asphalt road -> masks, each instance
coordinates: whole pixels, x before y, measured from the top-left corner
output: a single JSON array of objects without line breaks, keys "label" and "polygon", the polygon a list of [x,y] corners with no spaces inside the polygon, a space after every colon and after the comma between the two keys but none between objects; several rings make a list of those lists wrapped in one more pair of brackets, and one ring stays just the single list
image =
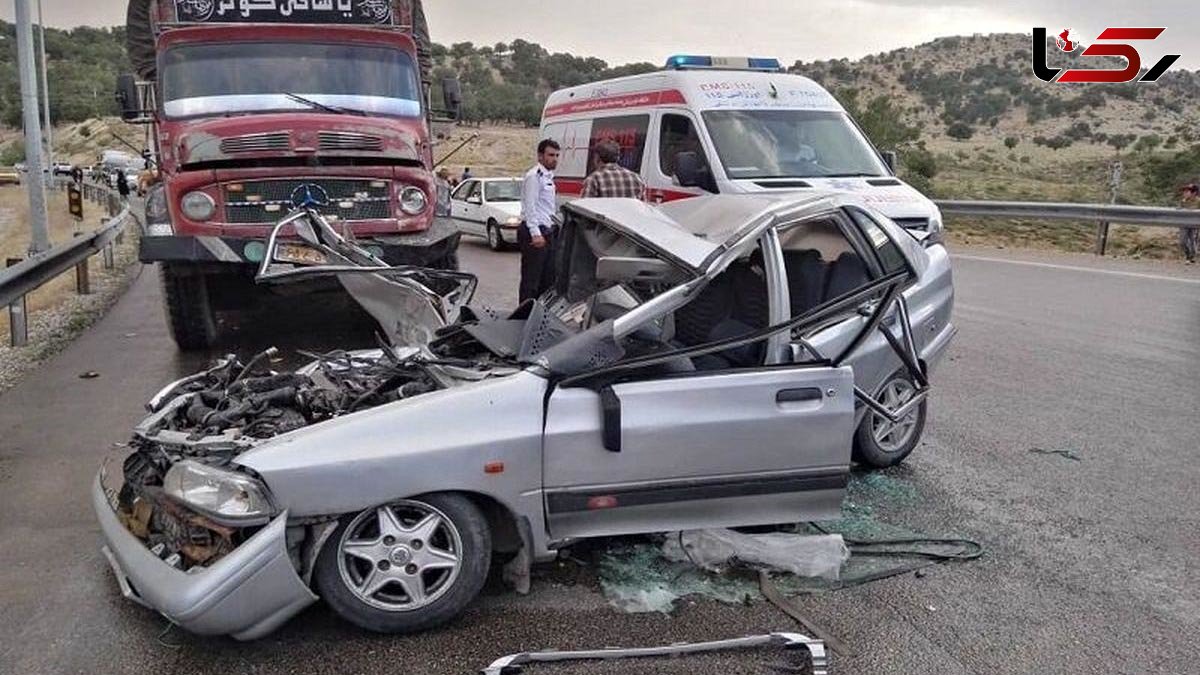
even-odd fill
[{"label": "asphalt road", "polygon": [[[1200,658],[1200,584],[1195,577],[1200,553],[1197,451],[1200,447],[1200,277],[1195,268],[994,251],[969,251],[956,259],[959,338],[939,373],[927,440],[907,464],[886,474],[892,483],[905,486],[906,498],[876,503],[874,517],[921,533],[975,537],[988,547],[983,559],[797,600],[807,614],[853,648],[853,658],[834,658],[833,673],[1194,673]],[[574,585],[554,568],[540,570],[531,596],[518,597],[493,586],[463,619],[443,630],[412,637],[371,636],[342,623],[321,605],[313,607],[275,634],[252,645],[185,635],[156,615],[123,600],[100,553],[88,495],[90,477],[142,414],[141,404],[163,383],[199,368],[206,356],[180,356],[166,334],[154,269],[146,269],[111,313],[40,371],[0,398],[0,673],[467,673],[506,653],[530,649],[662,644],[798,628],[765,602],[733,607],[705,601],[687,603],[672,616],[619,614],[587,585]],[[294,300],[273,311],[270,331],[244,327],[222,349],[249,352],[273,343],[288,348],[370,344],[370,330],[347,312]],[[499,306],[512,304],[517,257],[466,243],[461,259],[483,278],[481,300]],[[760,672],[763,656],[571,669],[575,672]],[[1029,452],[1034,448],[1073,450],[1082,461]],[[99,371],[97,379],[79,379],[83,371]]]}]

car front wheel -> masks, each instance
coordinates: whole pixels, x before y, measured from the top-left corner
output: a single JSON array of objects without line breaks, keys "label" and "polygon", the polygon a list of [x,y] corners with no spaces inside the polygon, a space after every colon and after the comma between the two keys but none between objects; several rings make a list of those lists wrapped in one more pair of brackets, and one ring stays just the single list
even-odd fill
[{"label": "car front wheel", "polygon": [[361,627],[382,633],[409,633],[434,627],[452,620],[474,600],[486,580],[491,556],[491,539],[485,518],[470,500],[455,494],[435,494],[375,507],[344,518],[319,555],[315,572],[317,590],[338,615]]},{"label": "car front wheel", "polygon": [[506,249],[506,242],[504,241],[500,227],[494,220],[489,220],[487,227],[487,239],[489,247],[492,251],[500,252]]},{"label": "car front wheel", "polygon": [[[896,423],[868,409],[855,435],[853,459],[857,462],[876,468],[885,468],[899,464],[915,449],[923,434],[927,416],[927,399],[920,403]],[[901,370],[887,379],[876,394],[876,399],[890,412],[897,410],[911,399],[918,389],[906,371]]]}]

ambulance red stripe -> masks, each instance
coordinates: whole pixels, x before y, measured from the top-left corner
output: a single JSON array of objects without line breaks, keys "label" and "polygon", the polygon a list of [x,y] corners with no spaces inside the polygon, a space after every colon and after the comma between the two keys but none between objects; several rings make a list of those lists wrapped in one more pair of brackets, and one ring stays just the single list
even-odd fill
[{"label": "ambulance red stripe", "polygon": [[646,92],[568,102],[548,107],[544,110],[544,118],[549,118],[586,112],[686,103],[686,99],[680,90],[671,89],[650,92]]}]

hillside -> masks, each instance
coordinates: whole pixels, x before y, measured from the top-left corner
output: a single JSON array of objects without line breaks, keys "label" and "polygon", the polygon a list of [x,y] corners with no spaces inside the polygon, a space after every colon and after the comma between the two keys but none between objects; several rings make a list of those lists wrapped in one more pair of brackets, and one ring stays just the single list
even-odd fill
[{"label": "hillside", "polygon": [[[839,60],[796,63],[790,70],[811,77],[844,97],[856,92],[860,101],[886,95],[906,122],[918,126],[927,140],[974,140],[987,143],[1013,138],[1017,144],[1028,143],[1056,150],[1076,144],[1120,149],[1140,142],[1169,149],[1200,140],[1200,73],[1172,68],[1158,83],[1111,85],[1045,83],[1032,76],[1030,36],[1016,33],[941,38],[918,46],[868,56],[857,61]],[[1079,60],[1078,53],[1069,56],[1051,48],[1053,63],[1067,66]],[[1089,58],[1086,67],[1096,67],[1098,60]]]}]

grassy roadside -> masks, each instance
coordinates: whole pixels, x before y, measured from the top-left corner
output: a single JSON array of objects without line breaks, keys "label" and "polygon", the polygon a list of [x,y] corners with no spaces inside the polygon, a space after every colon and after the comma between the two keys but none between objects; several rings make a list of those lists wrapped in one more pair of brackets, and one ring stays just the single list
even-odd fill
[{"label": "grassy roadside", "polygon": [[[127,228],[123,243],[114,247],[114,269],[104,270],[101,256],[92,256],[89,267],[91,291],[89,295],[76,295],[74,273],[67,272],[28,296],[28,316],[29,344],[21,348],[10,347],[8,311],[0,311],[0,393],[12,386],[41,363],[66,347],[74,338],[100,318],[122,294],[135,277],[137,268],[138,238],[137,226]],[[27,203],[24,189],[19,188],[0,188],[0,254],[23,256],[28,246],[28,231],[26,225]],[[51,212],[51,239],[54,244],[66,241],[76,232],[76,224],[67,216],[65,193],[50,192],[48,196]],[[86,220],[78,226],[80,231],[94,230],[99,224],[102,211],[100,206],[85,203]]]},{"label": "grassy roadside", "polygon": [[[0,258],[27,257],[30,240],[28,221],[29,206],[27,194],[23,186],[0,186]],[[77,224],[67,212],[67,193],[48,190],[47,197],[49,234],[52,245],[68,241],[77,233],[87,233],[99,227],[103,208],[90,202],[85,203],[85,219]],[[69,295],[74,294],[74,274],[63,274],[26,297],[30,314],[59,306]],[[0,312],[0,335],[6,340],[9,330],[7,312]],[[90,268],[93,277],[103,271],[94,260]]]}]

